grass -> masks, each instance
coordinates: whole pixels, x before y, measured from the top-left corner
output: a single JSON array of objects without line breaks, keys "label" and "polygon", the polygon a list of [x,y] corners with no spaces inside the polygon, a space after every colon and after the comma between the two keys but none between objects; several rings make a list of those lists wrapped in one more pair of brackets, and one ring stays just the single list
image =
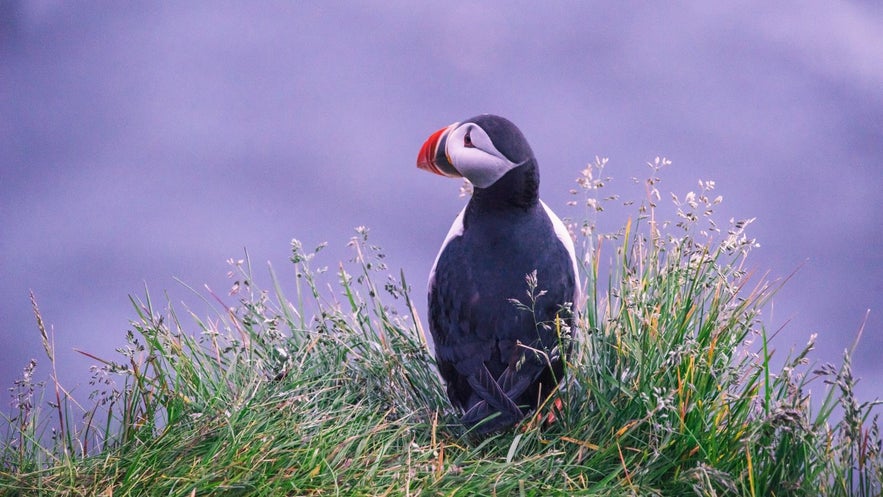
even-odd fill
[{"label": "grass", "polygon": [[363,227],[351,241],[355,258],[332,273],[316,265],[321,254],[291,243],[296,295],[287,297],[272,270],[269,290],[259,289],[249,260],[230,261],[235,305],[211,293],[202,297],[217,309],[210,317],[156,303],[149,293],[132,301],[136,316],[117,359],[94,358],[94,406],[82,407],[68,394],[54,370],[54,345],[33,302],[42,341],[51,365],[48,382],[37,382],[33,361],[12,389],[13,413],[6,418],[0,457],[0,495],[58,494],[63,495],[621,495],[880,496],[883,469],[876,403],[856,400],[848,353],[840,366],[808,364],[813,342],[775,367],[762,314],[779,285],[747,271],[746,259],[756,243],[745,234],[750,221],[737,221],[720,231],[710,216],[721,198],[712,198],[714,182],[700,182],[700,190],[675,199],[676,220],[668,224],[657,220],[659,171],[667,161],[652,162],[644,201],[634,206],[635,214],[617,233],[599,234],[592,220],[615,197],[600,198],[604,160],[597,160],[582,173],[574,198],[586,220],[572,225],[584,257],[585,296],[578,330],[560,329],[562,337],[574,337],[564,382],[556,394],[563,402],[559,409],[550,401],[513,431],[478,439],[465,432],[448,401],[420,333],[420,325],[404,275],[388,272],[380,249],[371,244]]}]

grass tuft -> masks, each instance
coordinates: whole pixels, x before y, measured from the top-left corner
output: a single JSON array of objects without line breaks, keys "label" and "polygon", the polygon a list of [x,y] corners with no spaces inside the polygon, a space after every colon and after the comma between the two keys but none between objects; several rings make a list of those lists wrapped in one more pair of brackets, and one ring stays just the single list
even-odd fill
[{"label": "grass tuft", "polygon": [[[135,317],[115,360],[80,352],[94,360],[92,407],[79,406],[56,377],[54,342],[32,298],[42,342],[50,365],[48,382],[36,381],[37,360],[30,361],[12,388],[12,411],[5,419],[0,459],[0,493],[7,495],[56,494],[77,495],[340,494],[351,495],[726,495],[771,496],[793,495],[880,496],[883,468],[876,402],[858,402],[848,352],[841,365],[810,366],[813,340],[775,369],[763,313],[782,281],[769,281],[748,269],[747,258],[757,243],[746,234],[751,220],[733,220],[720,228],[711,217],[721,198],[713,196],[714,182],[700,181],[698,191],[672,197],[676,219],[668,223],[658,219],[660,172],[669,162],[661,158],[651,163],[643,202],[631,203],[634,214],[617,233],[599,233],[593,220],[618,196],[603,196],[605,159],[598,159],[581,173],[572,204],[583,211],[580,222],[570,224],[583,253],[584,294],[577,330],[553,322],[567,351],[565,379],[556,394],[513,431],[480,439],[469,437],[449,403],[427,349],[405,276],[388,271],[382,251],[369,241],[368,230],[360,227],[350,242],[354,257],[333,272],[315,265],[322,247],[308,251],[295,239],[291,251],[295,295],[290,299],[270,267],[270,289],[260,289],[248,258],[230,261],[231,295],[193,291],[216,309],[209,317],[166,304],[159,308],[149,293],[132,300]],[[530,294],[540,298],[544,289],[533,287]]]}]

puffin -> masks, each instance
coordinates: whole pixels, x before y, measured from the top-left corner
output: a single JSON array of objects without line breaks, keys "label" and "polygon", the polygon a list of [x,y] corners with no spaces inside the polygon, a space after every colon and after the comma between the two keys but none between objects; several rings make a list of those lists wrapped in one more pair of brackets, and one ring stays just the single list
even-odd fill
[{"label": "puffin", "polygon": [[534,153],[519,128],[506,118],[486,113],[452,124],[432,133],[422,146],[417,157],[417,168],[442,176],[467,179],[473,187],[470,200],[455,218],[430,271],[428,286],[428,319],[437,365],[451,403],[463,412],[461,422],[472,433],[482,435],[511,428],[540,405],[562,382],[565,356],[571,341],[561,337],[561,329],[575,330],[576,309],[581,295],[574,244],[563,222],[539,197],[539,169]]}]

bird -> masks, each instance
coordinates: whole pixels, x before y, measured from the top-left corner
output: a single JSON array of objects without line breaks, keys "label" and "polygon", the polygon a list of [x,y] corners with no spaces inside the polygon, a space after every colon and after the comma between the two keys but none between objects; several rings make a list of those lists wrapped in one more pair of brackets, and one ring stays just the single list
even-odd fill
[{"label": "bird", "polygon": [[437,366],[452,405],[463,411],[461,422],[472,433],[483,435],[512,428],[550,395],[562,380],[565,354],[571,349],[559,334],[562,329],[575,330],[576,309],[581,293],[573,240],[561,219],[539,198],[539,168],[534,153],[520,129],[508,119],[492,114],[484,114],[451,124],[431,134],[418,153],[417,168],[446,177],[467,179],[472,185],[472,197],[455,218],[430,271],[428,286],[428,318]]}]

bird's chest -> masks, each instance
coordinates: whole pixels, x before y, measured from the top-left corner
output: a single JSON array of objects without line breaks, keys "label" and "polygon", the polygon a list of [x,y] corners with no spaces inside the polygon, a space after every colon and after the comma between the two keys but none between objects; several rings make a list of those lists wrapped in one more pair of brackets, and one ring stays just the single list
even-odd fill
[{"label": "bird's chest", "polygon": [[554,234],[543,226],[528,222],[509,222],[486,226],[480,226],[466,232],[464,239],[466,247],[464,264],[469,267],[473,282],[479,290],[508,298],[523,296],[526,289],[525,279],[528,274],[539,269],[547,255],[550,235],[554,239]]}]

